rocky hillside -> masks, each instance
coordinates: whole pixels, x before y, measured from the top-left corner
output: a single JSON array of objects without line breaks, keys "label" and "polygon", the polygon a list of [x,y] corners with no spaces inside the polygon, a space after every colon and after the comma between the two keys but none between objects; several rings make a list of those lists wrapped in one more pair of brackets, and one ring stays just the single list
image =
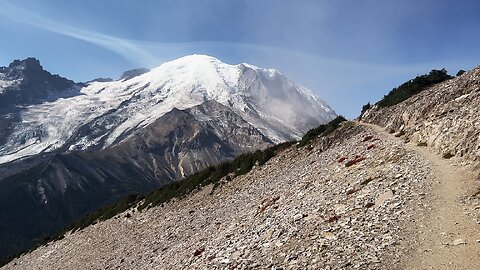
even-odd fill
[{"label": "rocky hillside", "polygon": [[132,209],[113,218],[68,235],[62,240],[53,242],[11,262],[5,269],[177,269],[243,269],[254,268],[321,269],[401,269],[406,263],[403,256],[414,252],[417,244],[413,240],[418,232],[410,227],[418,218],[417,211],[425,209],[433,179],[432,166],[414,151],[405,148],[403,141],[366,126],[348,123],[331,136],[299,149],[295,146],[288,148],[262,166],[218,187],[208,186],[183,199],[175,200],[158,207],[139,212]]},{"label": "rocky hillside", "polygon": [[425,90],[401,103],[390,107],[380,108],[375,106],[363,114],[361,121],[372,123],[386,127],[391,133],[404,134],[410,140],[420,144],[425,144],[432,147],[442,155],[460,157],[468,163],[478,164],[480,160],[480,120],[479,116],[480,100],[480,68],[476,68],[460,76],[435,85]]}]

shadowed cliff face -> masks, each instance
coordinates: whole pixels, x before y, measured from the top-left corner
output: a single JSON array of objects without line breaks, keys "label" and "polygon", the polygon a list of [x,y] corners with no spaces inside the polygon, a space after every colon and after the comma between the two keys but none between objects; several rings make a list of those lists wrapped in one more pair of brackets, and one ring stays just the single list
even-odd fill
[{"label": "shadowed cliff face", "polygon": [[269,146],[271,142],[257,130],[228,108],[216,102],[211,101],[187,110],[174,109],[147,127],[137,132],[114,146],[97,152],[87,151],[40,155],[0,166],[0,174],[3,178],[0,182],[0,205],[9,209],[0,212],[0,220],[8,222],[0,222],[0,241],[5,244],[0,249],[0,256],[4,256],[28,247],[35,241],[60,229],[81,216],[106,204],[111,203],[131,193],[146,192],[174,180],[225,160],[233,158],[241,153]]},{"label": "shadowed cliff face", "polygon": [[385,127],[392,132],[398,132],[405,133],[409,140],[425,144],[434,148],[441,154],[458,156],[468,163],[480,163],[480,121],[478,117],[480,105],[480,68],[476,68],[458,77],[433,86],[396,105],[385,108],[374,107],[366,112],[360,119],[365,122],[378,124]]},{"label": "shadowed cliff face", "polygon": [[150,71],[150,69],[144,68],[139,68],[137,69],[129,70],[122,73],[122,74],[119,79],[120,80],[128,80],[137,76],[141,75]]},{"label": "shadowed cliff face", "polygon": [[0,104],[2,112],[14,105],[24,105],[56,100],[58,98],[71,96],[79,94],[77,86],[73,81],[64,78],[58,75],[53,75],[49,72],[43,69],[38,60],[34,58],[28,58],[24,60],[15,60],[7,67],[0,67],[0,79],[4,85],[0,92]]},{"label": "shadowed cliff face", "polygon": [[16,123],[21,122],[20,112],[22,111],[22,107],[47,101],[53,101],[59,98],[64,98],[79,95],[80,85],[73,82],[58,75],[53,75],[49,72],[43,69],[38,60],[34,58],[28,58],[24,60],[15,60],[7,67],[0,67],[0,145],[5,144]]}]

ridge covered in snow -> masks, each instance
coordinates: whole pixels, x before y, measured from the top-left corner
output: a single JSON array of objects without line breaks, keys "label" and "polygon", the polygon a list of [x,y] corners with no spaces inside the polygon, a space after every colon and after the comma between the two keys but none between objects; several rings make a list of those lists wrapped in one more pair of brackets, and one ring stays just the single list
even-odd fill
[{"label": "ridge covered in snow", "polygon": [[297,139],[309,129],[332,119],[337,115],[330,107],[310,90],[296,84],[274,69],[263,69],[248,64],[228,65],[213,57],[202,55],[190,55],[163,64],[147,72],[129,79],[110,82],[91,82],[81,89],[78,95],[26,106],[19,112],[21,121],[14,124],[4,144],[0,146],[0,164],[34,154],[61,149],[69,150],[102,149],[119,142],[138,130],[152,123],[157,119],[174,108],[181,109],[189,108],[210,100],[216,101],[230,108],[271,140],[275,142]]}]

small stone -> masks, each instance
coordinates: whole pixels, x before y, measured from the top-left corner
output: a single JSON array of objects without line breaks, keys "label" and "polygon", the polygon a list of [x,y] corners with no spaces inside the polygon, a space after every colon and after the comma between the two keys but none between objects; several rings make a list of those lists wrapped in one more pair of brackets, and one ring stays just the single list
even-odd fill
[{"label": "small stone", "polygon": [[370,208],[374,206],[375,204],[372,202],[368,202],[365,204],[365,208]]},{"label": "small stone", "polygon": [[384,193],[378,196],[376,200],[375,201],[375,207],[378,207],[385,203],[385,201],[386,201],[393,198],[394,194],[393,194],[392,190],[389,190]]},{"label": "small stone", "polygon": [[454,246],[462,245],[466,245],[467,244],[465,240],[463,239],[457,239],[453,241],[452,244]]},{"label": "small stone", "polygon": [[335,236],[333,233],[329,232],[323,232],[322,235],[323,238],[329,239],[329,240],[334,238]]},{"label": "small stone", "polygon": [[352,187],[353,188],[349,188],[346,192],[346,195],[350,195],[356,192],[357,190],[356,189]]},{"label": "small stone", "polygon": [[205,250],[206,249],[202,247],[202,248],[195,250],[194,254],[192,255],[194,256],[198,256],[202,254]]},{"label": "small stone", "polygon": [[335,215],[327,219],[327,222],[332,223],[330,222],[335,222],[339,220],[340,216]]},{"label": "small stone", "polygon": [[294,221],[297,221],[303,218],[303,214],[299,213],[294,216]]},{"label": "small stone", "polygon": [[347,209],[347,205],[343,204],[338,204],[336,205],[335,206],[335,213],[338,214],[343,214],[345,213]]}]

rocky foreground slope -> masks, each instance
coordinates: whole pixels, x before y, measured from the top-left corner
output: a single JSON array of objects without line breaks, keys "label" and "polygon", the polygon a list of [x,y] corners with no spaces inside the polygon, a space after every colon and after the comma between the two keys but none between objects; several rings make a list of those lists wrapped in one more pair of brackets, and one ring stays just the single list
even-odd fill
[{"label": "rocky foreground slope", "polygon": [[[293,146],[283,151],[265,164],[214,189],[208,186],[185,198],[172,201],[161,206],[139,212],[133,209],[110,220],[101,222],[42,247],[11,262],[4,269],[251,269],[404,269],[409,265],[409,257],[429,251],[422,250],[422,233],[429,230],[422,225],[433,217],[429,216],[435,192],[431,192],[437,181],[432,163],[417,152],[415,144],[406,148],[404,141],[381,131],[377,128],[349,122],[328,137],[316,141],[310,146],[299,148]],[[463,239],[466,243],[458,244],[457,235],[449,235],[447,231],[441,243],[435,243],[446,249],[462,248],[475,257],[480,251],[480,244],[475,244],[475,239]],[[477,199],[476,205],[461,205],[462,210],[478,211],[480,203]],[[423,269],[414,265],[412,269]],[[469,266],[476,266],[474,260]]]}]

